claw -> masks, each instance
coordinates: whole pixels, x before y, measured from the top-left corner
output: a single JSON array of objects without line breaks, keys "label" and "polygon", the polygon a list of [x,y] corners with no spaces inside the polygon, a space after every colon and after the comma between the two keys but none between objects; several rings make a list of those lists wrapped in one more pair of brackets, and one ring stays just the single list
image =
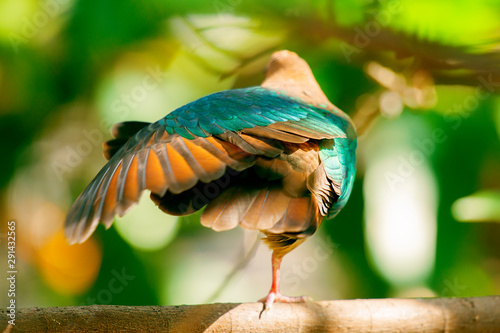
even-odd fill
[{"label": "claw", "polygon": [[301,303],[313,300],[308,296],[286,296],[271,290],[267,296],[258,301],[263,303],[263,308],[259,315],[259,320],[263,313],[267,313],[271,309],[274,302],[287,303]]},{"label": "claw", "polygon": [[308,301],[313,299],[308,296],[299,296],[295,297],[285,296],[280,293],[280,267],[283,254],[279,255],[273,250],[272,261],[272,285],[270,290],[267,296],[259,300],[259,302],[263,302],[263,308],[259,315],[259,320],[264,312],[268,313],[267,312],[271,309],[273,302],[292,303],[299,303]]}]

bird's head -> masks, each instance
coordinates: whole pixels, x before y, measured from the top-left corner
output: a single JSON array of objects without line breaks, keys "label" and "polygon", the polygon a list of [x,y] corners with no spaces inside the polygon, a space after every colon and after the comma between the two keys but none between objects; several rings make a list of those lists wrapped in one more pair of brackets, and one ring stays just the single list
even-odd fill
[{"label": "bird's head", "polygon": [[282,50],[273,53],[267,67],[266,75],[266,79],[269,79],[274,76],[280,76],[281,78],[285,78],[293,80],[299,80],[308,79],[312,74],[311,70],[307,63],[294,52],[286,50]]},{"label": "bird's head", "polygon": [[347,115],[329,101],[321,89],[314,76],[311,69],[305,60],[299,57],[296,53],[286,50],[282,50],[273,53],[267,67],[265,79],[261,85],[262,87],[277,91],[282,92],[291,97],[296,97],[307,103],[313,104],[318,107],[327,109],[343,118],[354,127],[353,123]]},{"label": "bird's head", "polygon": [[287,50],[282,50],[273,53],[267,66],[266,77],[262,85],[263,87],[283,92],[292,97],[297,97],[308,103],[316,105],[330,105],[330,103],[318,84],[308,64],[295,53]]}]

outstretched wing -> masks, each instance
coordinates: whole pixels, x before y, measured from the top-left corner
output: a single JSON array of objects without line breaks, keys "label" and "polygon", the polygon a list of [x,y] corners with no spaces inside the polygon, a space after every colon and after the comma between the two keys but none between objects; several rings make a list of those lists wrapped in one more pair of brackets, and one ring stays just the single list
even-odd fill
[{"label": "outstretched wing", "polygon": [[[260,87],[252,87],[221,92],[204,97],[176,110],[157,122],[145,126],[127,141],[122,147],[109,150],[109,161],[77,199],[69,213],[66,222],[66,235],[70,242],[82,242],[90,236],[100,221],[109,228],[115,215],[123,215],[128,208],[137,203],[142,192],[148,189],[159,199],[168,193],[179,194],[192,188],[199,183],[209,183],[223,176],[228,169],[242,171],[252,166],[258,156],[275,157],[284,150],[272,143],[276,140],[300,144],[312,139],[319,140],[345,137],[345,125],[341,120],[331,121],[326,111]],[[138,127],[146,124],[134,123]]]}]

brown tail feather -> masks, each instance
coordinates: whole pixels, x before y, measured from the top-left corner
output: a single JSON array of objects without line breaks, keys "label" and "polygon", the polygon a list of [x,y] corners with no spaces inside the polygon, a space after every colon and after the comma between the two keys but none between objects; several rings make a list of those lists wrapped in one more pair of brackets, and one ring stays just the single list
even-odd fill
[{"label": "brown tail feather", "polygon": [[317,206],[315,200],[310,197],[303,197],[299,198],[292,198],[289,203],[283,216],[272,228],[266,230],[266,232],[278,234],[284,234],[282,233],[308,235],[313,234],[321,221],[322,217],[318,212]]},{"label": "brown tail feather", "polygon": [[200,221],[203,226],[211,228],[216,231],[223,231],[232,229],[238,225],[250,208],[260,191],[259,189],[248,189],[241,186],[235,186],[226,190],[219,196],[208,204],[201,217]]},{"label": "brown tail feather", "polygon": [[266,230],[272,227],[275,223],[281,219],[291,199],[291,197],[285,194],[284,191],[277,186],[270,186],[260,191],[247,213],[245,215],[240,224],[243,228],[251,230]]},{"label": "brown tail feather", "polygon": [[280,181],[275,181],[265,185],[261,182],[260,184],[249,184],[244,182],[230,187],[224,191],[221,195],[209,203],[201,217],[201,224],[217,231],[232,229],[239,224],[244,228],[251,230],[260,230],[266,232],[280,234],[293,234],[302,237],[313,234],[323,217],[319,212],[316,200],[309,195],[302,197],[291,197],[280,185]]}]

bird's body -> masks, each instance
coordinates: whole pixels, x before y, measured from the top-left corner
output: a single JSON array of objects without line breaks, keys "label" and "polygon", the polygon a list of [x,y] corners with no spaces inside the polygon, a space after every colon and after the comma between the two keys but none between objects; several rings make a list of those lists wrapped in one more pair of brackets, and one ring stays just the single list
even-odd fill
[{"label": "bird's body", "polygon": [[105,154],[109,161],[75,202],[66,220],[66,234],[70,242],[82,242],[90,236],[100,221],[109,228],[115,215],[123,215],[130,206],[136,203],[144,190],[151,190],[151,199],[167,214],[187,215],[206,207],[201,216],[201,224],[217,231],[229,230],[239,225],[245,229],[260,230],[266,235],[265,241],[273,251],[273,286],[266,300],[267,308],[275,301],[304,301],[279,295],[279,265],[283,256],[313,234],[324,218],[336,215],[345,204],[350,194],[355,173],[356,134],[350,119],[326,99],[305,62],[291,51],[281,51],[274,54],[262,86],[224,91],[206,96],[177,109],[153,124],[134,122],[118,124],[113,129],[114,138],[105,147]]}]

